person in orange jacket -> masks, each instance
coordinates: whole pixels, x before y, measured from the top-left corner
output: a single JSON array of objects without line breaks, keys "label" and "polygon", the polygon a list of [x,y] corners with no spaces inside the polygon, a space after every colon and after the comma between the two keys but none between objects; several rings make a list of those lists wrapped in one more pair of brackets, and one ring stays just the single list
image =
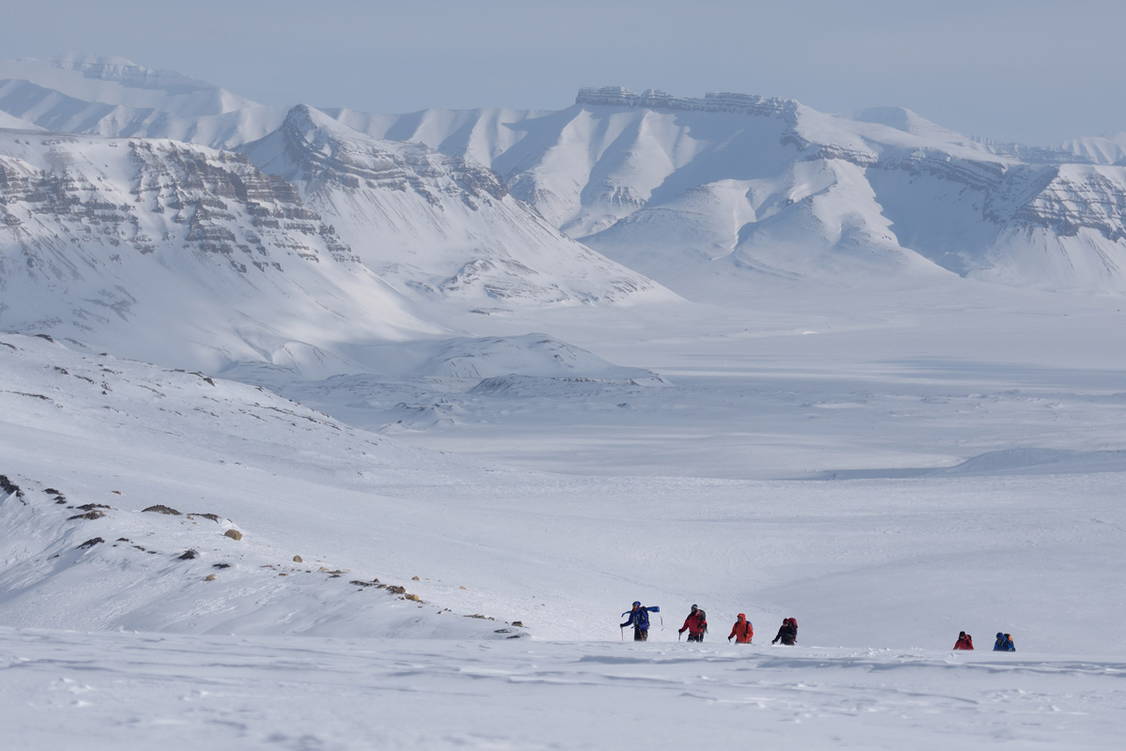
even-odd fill
[{"label": "person in orange jacket", "polygon": [[751,644],[753,636],[753,624],[746,620],[746,615],[743,613],[739,613],[728,638],[729,643],[733,637],[738,644]]},{"label": "person in orange jacket", "polygon": [[974,650],[972,639],[972,636],[963,631],[961,631],[956,642],[953,647],[954,650],[966,650],[970,651]]}]

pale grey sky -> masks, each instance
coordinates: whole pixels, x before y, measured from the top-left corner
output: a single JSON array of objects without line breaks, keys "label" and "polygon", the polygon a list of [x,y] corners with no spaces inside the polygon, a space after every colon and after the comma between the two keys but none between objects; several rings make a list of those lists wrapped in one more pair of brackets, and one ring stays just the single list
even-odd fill
[{"label": "pale grey sky", "polygon": [[1105,0],[896,0],[776,0],[772,2],[716,0],[556,0],[464,0],[322,0],[318,3],[287,0],[102,0],[7,0],[0,21],[0,56],[46,57],[74,50],[127,57],[150,67],[171,69],[219,84],[248,97],[277,104],[343,105],[376,112],[406,112],[430,106],[560,108],[569,104],[580,85],[619,84],[638,89],[652,87],[683,95],[725,90],[792,97],[819,109],[846,114],[873,105],[905,105],[946,126],[969,134],[1049,144],[1071,137],[1126,131],[1126,96],[1122,96],[1126,60],[1126,2]]}]

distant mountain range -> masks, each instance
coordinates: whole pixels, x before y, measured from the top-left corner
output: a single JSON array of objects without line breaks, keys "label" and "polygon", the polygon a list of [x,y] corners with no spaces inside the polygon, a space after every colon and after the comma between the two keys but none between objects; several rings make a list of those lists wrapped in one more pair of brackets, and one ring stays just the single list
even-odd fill
[{"label": "distant mountain range", "polygon": [[1055,149],[984,143],[950,131],[904,108],[875,108],[849,118],[820,113],[793,100],[727,93],[688,98],[611,87],[581,90],[574,104],[556,111],[435,109],[403,115],[364,114],[343,108],[271,107],[172,72],[154,71],[120,58],[75,57],[0,62],[0,328],[49,331],[108,340],[123,336],[163,361],[206,340],[205,362],[322,360],[340,343],[426,336],[445,330],[430,314],[436,305],[487,313],[496,308],[677,300],[741,301],[763,285],[915,284],[960,276],[1020,286],[1115,293],[1126,291],[1126,166],[1121,166],[1126,139],[1080,139]]},{"label": "distant mountain range", "polygon": [[[7,64],[38,79],[0,82],[7,107],[20,92],[34,91],[36,106],[19,111],[56,129],[96,131],[99,135],[48,132],[35,123],[5,113],[0,130],[0,329],[45,332],[78,339],[135,357],[214,371],[249,360],[295,369],[307,376],[363,367],[355,345],[439,335],[450,330],[433,317],[434,305],[485,313],[511,306],[618,304],[678,298],[660,285],[563,235],[528,205],[517,200],[488,168],[417,145],[372,139],[305,105],[294,108],[275,124],[254,104],[174,74],[153,72],[117,59],[67,59],[47,65]],[[213,116],[236,123],[269,122],[277,127],[235,153],[189,142],[204,131],[188,122],[198,112],[197,125]],[[152,137],[159,130],[186,140]]]}]

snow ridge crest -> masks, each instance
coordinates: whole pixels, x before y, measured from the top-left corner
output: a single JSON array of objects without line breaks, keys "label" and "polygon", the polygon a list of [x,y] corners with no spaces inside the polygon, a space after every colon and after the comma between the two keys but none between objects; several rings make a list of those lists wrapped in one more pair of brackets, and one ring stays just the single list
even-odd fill
[{"label": "snow ridge crest", "polygon": [[638,108],[667,109],[710,112],[726,112],[765,116],[776,116],[795,117],[800,104],[795,100],[731,92],[707,92],[703,98],[678,97],[657,89],[647,89],[638,94],[621,86],[581,87],[574,103],[582,105],[605,105]]}]

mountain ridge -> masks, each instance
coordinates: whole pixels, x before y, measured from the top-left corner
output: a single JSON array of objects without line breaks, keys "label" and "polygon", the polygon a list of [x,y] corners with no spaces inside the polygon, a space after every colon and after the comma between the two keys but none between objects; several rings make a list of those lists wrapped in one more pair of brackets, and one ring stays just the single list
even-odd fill
[{"label": "mountain ridge", "polygon": [[280,129],[239,149],[262,169],[297,186],[308,203],[330,220],[369,267],[398,284],[405,293],[418,293],[426,299],[461,299],[471,303],[538,304],[568,304],[673,298],[651,281],[604,258],[560,233],[536,212],[512,197],[503,182],[489,169],[464,158],[447,156],[420,144],[374,139],[307,105],[292,107]]},{"label": "mountain ridge", "polygon": [[[330,107],[324,115],[377,140],[420,143],[449,157],[490,167],[501,179],[499,188],[534,208],[552,227],[644,275],[701,300],[713,282],[729,288],[731,300],[770,278],[863,284],[865,278],[890,277],[924,280],[939,270],[1017,286],[1116,293],[1126,289],[1126,245],[1121,232],[1126,180],[1114,142],[1083,139],[1056,150],[984,141],[960,135],[903,108],[869,108],[852,119],[820,112],[795,100],[725,92],[683,98],[652,89],[638,93],[614,86],[582,89],[571,106],[555,111],[494,109],[422,111],[405,115],[377,115]],[[0,63],[0,111],[50,130],[84,130],[122,135],[159,135],[245,150],[286,126],[287,114],[177,74],[152,71],[118,58],[74,57],[20,63],[28,78],[49,83],[59,77],[101,102],[67,99],[67,93],[4,77],[16,63]],[[487,285],[488,274],[522,275],[523,268],[470,259],[441,276],[412,269],[400,282],[416,290]],[[405,268],[400,247],[384,271]],[[316,128],[330,128],[323,116]]]}]

